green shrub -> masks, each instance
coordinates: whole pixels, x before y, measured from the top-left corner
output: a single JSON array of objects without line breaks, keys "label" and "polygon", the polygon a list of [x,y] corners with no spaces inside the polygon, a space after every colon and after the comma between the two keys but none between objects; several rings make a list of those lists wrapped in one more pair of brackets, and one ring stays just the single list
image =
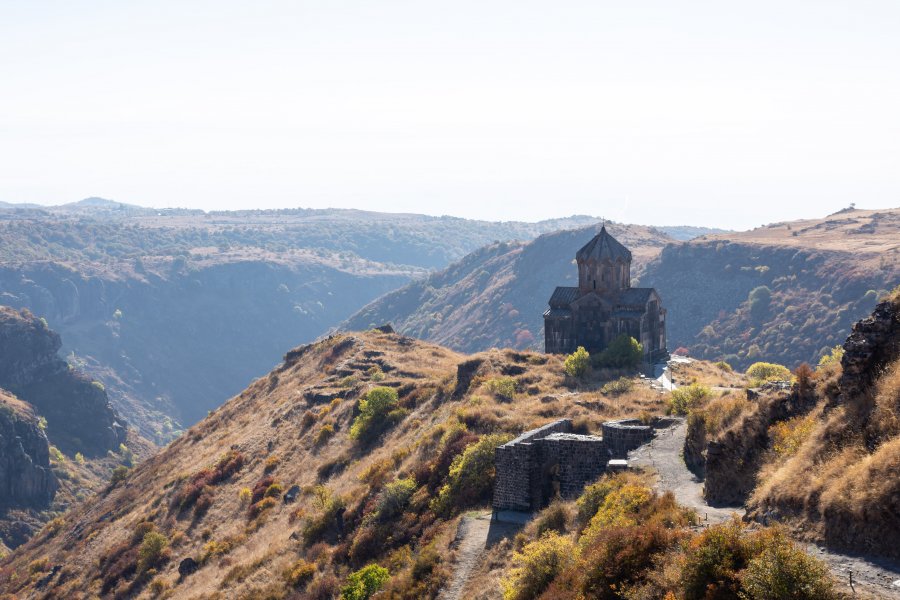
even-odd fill
[{"label": "green shrub", "polygon": [[567,356],[564,363],[564,368],[567,375],[578,378],[586,374],[590,365],[590,355],[583,346],[579,346],[574,353]]},{"label": "green shrub", "polygon": [[755,541],[758,547],[754,557],[749,562],[741,578],[742,590],[739,596],[746,600],[825,600],[839,598],[825,565],[799,548],[780,530],[769,530],[758,535]]},{"label": "green shrub", "polygon": [[313,441],[315,446],[320,446],[329,440],[330,438],[334,436],[335,430],[333,424],[323,424],[316,433]]},{"label": "green shrub", "polygon": [[321,540],[335,525],[338,512],[344,507],[344,502],[340,497],[333,494],[327,487],[320,485],[313,488],[314,504],[318,510],[318,514],[309,518],[301,530],[303,540],[306,545],[310,545]]},{"label": "green shrub", "polygon": [[597,366],[604,368],[624,368],[631,369],[639,367],[643,360],[643,346],[635,339],[626,334],[622,334],[613,340],[599,355],[595,355],[595,362]]},{"label": "green shrub", "polygon": [[622,485],[618,477],[603,477],[597,482],[585,487],[581,495],[576,502],[578,523],[582,526],[586,525],[591,520],[605,500],[608,494]]},{"label": "green shrub", "polygon": [[672,413],[678,415],[686,415],[692,410],[699,408],[700,404],[705,400],[711,396],[711,390],[707,387],[700,384],[691,384],[691,385],[676,389],[671,392],[670,405]]},{"label": "green shrub", "polygon": [[168,537],[157,531],[148,531],[143,537],[138,555],[139,559],[138,564],[138,570],[142,573],[156,567],[168,558],[167,550],[169,543]]},{"label": "green shrub", "polygon": [[284,576],[288,584],[293,587],[298,587],[306,583],[313,578],[317,570],[316,565],[303,559],[299,559],[285,571]]},{"label": "green shrub", "polygon": [[519,552],[514,553],[512,559],[513,567],[509,575],[502,583],[504,600],[528,600],[539,597],[558,574],[572,564],[575,556],[575,549],[571,539],[550,531],[539,539],[528,544]]},{"label": "green shrub", "polygon": [[771,301],[772,291],[766,285],[755,287],[748,295],[748,301],[750,312],[754,319],[762,319],[768,311]]},{"label": "green shrub", "polygon": [[569,515],[566,505],[558,500],[553,502],[546,508],[539,513],[535,519],[537,536],[539,537],[549,532],[565,533]]},{"label": "green shrub", "polygon": [[714,363],[714,366],[725,372],[731,373],[733,370],[732,366],[727,362],[725,360]]},{"label": "green shrub", "polygon": [[406,508],[416,489],[416,484],[414,480],[410,478],[399,479],[384,486],[379,496],[375,513],[378,519],[382,521],[387,521],[400,515]]},{"label": "green shrub", "polygon": [[374,564],[370,564],[357,571],[350,574],[345,585],[341,591],[341,596],[342,600],[367,600],[374,594],[381,589],[390,577],[389,571],[381,566]]},{"label": "green shrub", "polygon": [[404,417],[407,412],[400,408],[397,391],[393,388],[387,387],[376,387],[369,391],[366,396],[360,399],[358,406],[360,414],[356,417],[350,429],[350,438],[366,442],[373,440],[386,429]]},{"label": "green shrub", "polygon": [[614,396],[626,393],[632,389],[634,385],[632,379],[626,377],[622,377],[605,384],[601,387],[601,392],[605,394]]},{"label": "green shrub", "polygon": [[832,364],[840,364],[844,354],[843,346],[837,345],[832,348],[829,353],[823,355],[818,362],[818,367],[825,367]]},{"label": "green shrub", "polygon": [[123,465],[119,465],[112,470],[112,476],[111,474],[110,484],[114,486],[120,483],[126,479],[129,473],[129,468]]},{"label": "green shrub", "polygon": [[453,459],[445,484],[441,488],[437,497],[432,503],[433,510],[447,516],[456,510],[478,503],[488,497],[492,489],[495,474],[494,467],[495,448],[510,440],[511,436],[507,434],[490,434],[469,445]]},{"label": "green shrub", "polygon": [[61,463],[65,462],[66,459],[63,453],[55,446],[50,445],[49,449],[49,453],[50,457],[54,462]]},{"label": "green shrub", "polygon": [[705,600],[706,598],[735,597],[740,587],[739,571],[744,568],[748,559],[748,551],[742,537],[742,524],[736,519],[729,522],[712,526],[697,536],[686,545],[681,570],[681,584],[684,588],[685,600]]},{"label": "green shrub", "polygon": [[791,372],[787,367],[778,364],[762,362],[756,362],[748,368],[746,374],[752,381],[752,385],[757,386],[769,381],[791,381]]},{"label": "green shrub", "polygon": [[486,382],[487,390],[500,399],[510,400],[514,399],[516,392],[516,380],[510,377],[501,377],[499,378],[492,378]]}]

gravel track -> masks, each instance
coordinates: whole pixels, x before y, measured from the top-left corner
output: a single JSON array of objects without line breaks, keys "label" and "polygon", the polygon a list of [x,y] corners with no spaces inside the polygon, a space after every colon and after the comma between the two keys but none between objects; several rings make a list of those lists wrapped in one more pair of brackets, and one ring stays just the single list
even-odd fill
[{"label": "gravel track", "polygon": [[[657,491],[672,491],[679,503],[695,509],[700,517],[702,526],[720,523],[729,519],[735,514],[742,517],[745,511],[737,507],[715,507],[708,505],[702,495],[703,482],[686,467],[682,456],[687,424],[684,419],[679,419],[673,426],[658,431],[655,439],[629,454],[629,465],[651,467],[658,475],[656,486]],[[861,557],[839,554],[813,544],[805,544],[808,552],[826,563],[837,580],[850,591],[849,584],[851,571],[855,591],[879,598],[900,598],[900,566],[890,562],[869,557]]]}]

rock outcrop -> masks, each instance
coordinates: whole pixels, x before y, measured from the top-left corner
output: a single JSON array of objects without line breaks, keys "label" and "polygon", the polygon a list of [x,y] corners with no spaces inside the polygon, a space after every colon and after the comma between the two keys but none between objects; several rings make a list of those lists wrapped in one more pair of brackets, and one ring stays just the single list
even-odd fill
[{"label": "rock outcrop", "polygon": [[41,320],[24,310],[20,312],[7,307],[0,307],[0,386],[34,407],[36,413],[47,420],[47,434],[56,446],[68,453],[81,452],[87,455],[100,455],[124,442],[126,434],[124,423],[112,407],[102,385],[74,371],[57,353],[61,345],[60,337]]},{"label": "rock outcrop", "polygon": [[22,507],[27,508],[43,508],[48,506],[52,500],[58,487],[58,482],[50,467],[49,456],[49,443],[39,424],[37,417],[28,405],[0,390],[0,508]]},{"label": "rock outcrop", "polygon": [[840,401],[845,402],[857,398],[872,385],[888,364],[900,356],[900,303],[895,300],[884,300],[876,306],[871,316],[857,322],[843,346],[842,371],[840,382]]}]

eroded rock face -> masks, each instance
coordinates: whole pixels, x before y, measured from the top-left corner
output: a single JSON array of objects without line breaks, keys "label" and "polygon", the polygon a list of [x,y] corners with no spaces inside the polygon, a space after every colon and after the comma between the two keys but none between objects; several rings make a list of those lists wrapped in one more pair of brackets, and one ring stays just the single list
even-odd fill
[{"label": "eroded rock face", "polygon": [[37,417],[22,403],[0,391],[0,507],[7,508],[11,507],[44,508],[49,506],[58,488],[58,482],[50,467],[49,454],[49,444],[46,436],[39,426]]},{"label": "eroded rock face", "polygon": [[35,411],[47,420],[47,433],[55,445],[67,453],[81,452],[87,455],[100,455],[124,442],[126,433],[124,423],[113,408],[103,387],[73,370],[57,354],[61,344],[59,336],[29,312],[0,307],[0,387],[8,390],[34,407]]},{"label": "eroded rock face", "polygon": [[900,308],[891,301],[884,301],[877,305],[871,316],[857,322],[843,346],[844,352],[840,385],[841,390],[840,399],[844,402],[858,397],[873,384],[886,365],[900,357]]}]

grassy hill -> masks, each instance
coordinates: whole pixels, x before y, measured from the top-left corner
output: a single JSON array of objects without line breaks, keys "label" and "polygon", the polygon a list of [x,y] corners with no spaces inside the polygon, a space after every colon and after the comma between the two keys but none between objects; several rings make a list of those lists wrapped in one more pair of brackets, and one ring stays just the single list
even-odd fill
[{"label": "grassy hill", "polygon": [[[669,398],[639,378],[611,385],[592,376],[579,382],[567,380],[560,358],[511,350],[494,350],[470,356],[396,334],[373,331],[336,336],[287,353],[284,363],[98,495],[75,508],[0,564],[0,586],[15,597],[194,598],[366,598],[380,588],[384,598],[434,598],[451,577],[458,521],[467,510],[488,506],[492,492],[494,446],[523,431],[567,415],[579,432],[596,431],[607,418],[662,413]],[[714,584],[716,545],[724,534],[737,556],[723,585],[746,586],[755,579],[766,598],[767,552],[780,552],[782,563],[801,568],[817,598],[836,598],[820,565],[797,550],[777,531],[746,532],[736,523],[703,535],[689,529],[698,516],[676,505],[671,495],[654,495],[644,474],[606,478],[577,501],[549,507],[519,537],[495,548],[490,559],[495,578],[474,581],[476,598],[502,598],[501,578],[514,597],[577,597],[586,590],[634,589],[651,598]],[[740,384],[741,378],[704,364],[695,372],[718,385]],[[657,560],[685,576],[655,577]],[[628,561],[603,562],[611,551],[633,553]]]}]

